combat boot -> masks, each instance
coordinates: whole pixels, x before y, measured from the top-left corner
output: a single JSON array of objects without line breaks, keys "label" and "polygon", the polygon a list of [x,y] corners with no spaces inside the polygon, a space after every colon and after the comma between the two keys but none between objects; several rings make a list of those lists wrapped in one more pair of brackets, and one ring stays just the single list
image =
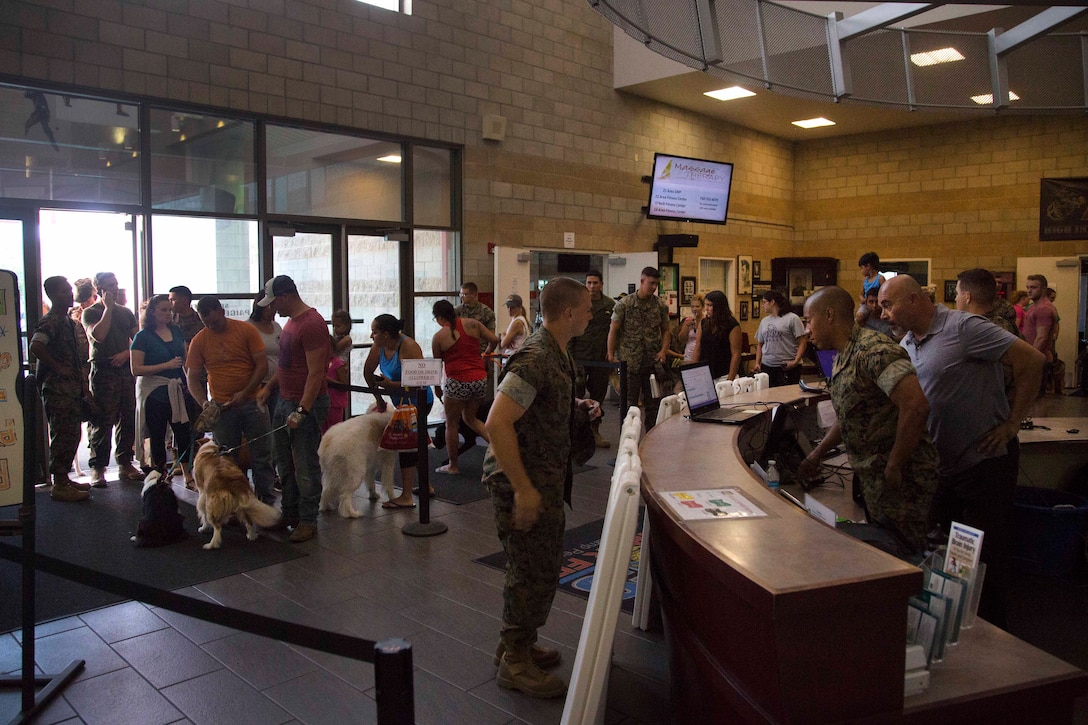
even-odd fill
[{"label": "combat boot", "polygon": [[90,495],[87,491],[82,491],[75,488],[65,482],[59,482],[54,484],[51,491],[50,496],[54,501],[65,502],[72,502],[83,501],[89,499]]},{"label": "combat boot", "polygon": [[57,474],[53,476],[52,483],[53,486],[69,486],[79,491],[88,491],[93,487],[89,484],[70,480],[65,474]]},{"label": "combat boot", "polygon": [[[549,647],[534,643],[530,650],[530,655],[533,663],[538,667],[542,669],[549,669],[560,664],[561,658],[560,652],[556,648]],[[499,666],[506,649],[504,643],[500,640],[496,648],[495,656],[493,662],[493,666]]]},{"label": "combat boot", "polygon": [[517,690],[532,697],[541,698],[554,698],[563,696],[566,692],[567,687],[563,680],[540,669],[532,660],[527,651],[515,652],[507,650],[504,654],[500,664],[496,680],[500,687]]},{"label": "combat boot", "polygon": [[591,422],[591,428],[595,441],[595,446],[598,448],[603,448],[605,449],[610,448],[610,441],[602,437],[599,430],[601,422],[599,419]]}]

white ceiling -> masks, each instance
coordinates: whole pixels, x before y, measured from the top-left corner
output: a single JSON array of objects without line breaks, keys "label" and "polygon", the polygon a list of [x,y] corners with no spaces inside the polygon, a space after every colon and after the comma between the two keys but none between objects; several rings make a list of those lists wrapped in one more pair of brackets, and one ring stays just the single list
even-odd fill
[{"label": "white ceiling", "polygon": [[[977,111],[947,110],[904,110],[851,103],[836,103],[797,97],[769,91],[748,79],[738,77],[735,83],[755,92],[755,96],[724,102],[707,97],[702,93],[732,85],[728,81],[699,72],[658,55],[617,28],[614,32],[616,90],[652,99],[782,138],[797,141],[943,123],[993,115],[993,110],[981,108]],[[1010,29],[1046,8],[1037,5],[1020,6],[969,5],[946,5],[914,17],[895,26],[985,32],[992,28]],[[800,2],[779,3],[822,16],[837,10],[847,17],[880,3]],[[792,125],[792,121],[823,116],[837,125],[807,130]],[[1063,31],[1088,28],[1084,20],[1076,22],[1076,28],[1062,27]]]}]

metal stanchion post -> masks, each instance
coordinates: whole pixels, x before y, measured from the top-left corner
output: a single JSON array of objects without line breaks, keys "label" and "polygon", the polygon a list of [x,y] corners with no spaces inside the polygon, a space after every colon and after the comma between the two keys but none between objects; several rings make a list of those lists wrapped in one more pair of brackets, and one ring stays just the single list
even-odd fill
[{"label": "metal stanchion post", "polygon": [[377,721],[379,725],[411,725],[414,721],[414,696],[412,655],[411,644],[404,639],[394,638],[375,643],[375,656],[374,661],[377,708]]},{"label": "metal stanchion post", "polygon": [[[421,415],[417,415],[417,482],[419,493],[419,505],[420,517],[418,522],[411,522],[402,527],[402,533],[411,536],[422,537],[438,535],[444,533],[448,530],[448,526],[442,522],[431,522],[430,517],[430,492],[429,476],[430,472],[428,452],[428,436],[426,430],[426,421],[421,419]],[[416,403],[417,411],[421,411],[425,408],[427,389],[421,388],[416,391]]]}]

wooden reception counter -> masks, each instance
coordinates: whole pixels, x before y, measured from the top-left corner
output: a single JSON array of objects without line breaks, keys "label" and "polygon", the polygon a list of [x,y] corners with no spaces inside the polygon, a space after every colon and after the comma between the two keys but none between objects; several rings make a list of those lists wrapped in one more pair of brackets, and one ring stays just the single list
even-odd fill
[{"label": "wooden reception counter", "polygon": [[[761,446],[769,416],[756,417],[742,426],[698,424],[676,415],[648,432],[641,445],[642,491],[650,517],[649,547],[655,593],[660,602],[670,655],[671,688],[676,722],[741,722],[814,723],[868,720],[932,722],[984,711],[986,702],[1005,715],[1026,704],[1032,713],[1049,712],[1069,722],[1075,696],[1088,693],[1088,674],[979,621],[952,656],[958,673],[953,680],[934,670],[931,689],[904,702],[903,687],[907,599],[923,587],[920,570],[823,525],[770,489],[749,470],[743,456]],[[768,515],[758,518],[682,522],[660,496],[666,492],[734,487]],[[813,414],[820,396],[802,394],[792,385],[739,396],[734,401],[762,405],[788,403]],[[968,650],[969,639],[983,643],[973,652]]]}]

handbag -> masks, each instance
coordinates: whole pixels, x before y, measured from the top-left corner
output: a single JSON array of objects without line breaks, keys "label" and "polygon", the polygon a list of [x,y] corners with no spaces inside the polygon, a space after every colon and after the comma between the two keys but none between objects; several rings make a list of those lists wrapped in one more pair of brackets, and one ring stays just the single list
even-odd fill
[{"label": "handbag", "polygon": [[418,446],[417,421],[417,407],[409,402],[397,406],[390,421],[383,432],[379,445],[380,449],[388,451],[409,451],[416,450]]}]

